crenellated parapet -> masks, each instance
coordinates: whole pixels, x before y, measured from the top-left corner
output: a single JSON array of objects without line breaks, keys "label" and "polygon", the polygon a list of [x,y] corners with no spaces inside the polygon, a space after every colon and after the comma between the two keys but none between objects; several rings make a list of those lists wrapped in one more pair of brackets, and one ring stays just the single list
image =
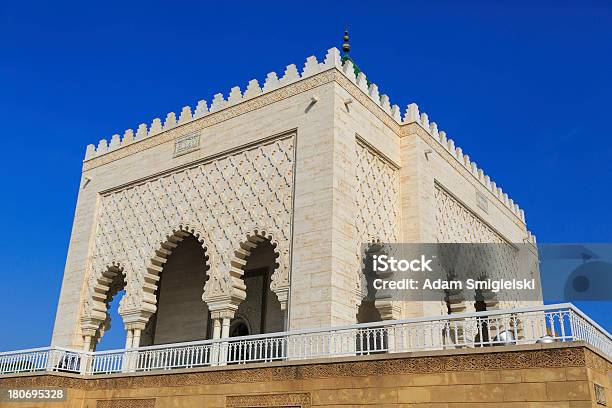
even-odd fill
[{"label": "crenellated parapet", "polygon": [[342,62],[339,49],[330,48],[323,61],[319,62],[315,56],[309,56],[300,72],[295,64],[288,65],[283,74],[279,76],[276,72],[270,72],[266,77],[262,87],[257,79],[249,81],[244,93],[239,86],[231,88],[227,98],[222,92],[214,95],[210,104],[205,100],[200,100],[193,111],[190,106],[183,107],[177,120],[175,111],[168,113],[164,121],[159,118],[155,118],[150,125],[143,123],[138,126],[136,133],[131,129],[127,129],[122,137],[118,134],[113,135],[110,142],[106,139],[100,140],[97,146],[91,144],[86,147],[85,161],[98,157],[117,149],[209,115],[215,113],[297,82],[333,68],[341,72],[401,126],[402,120],[399,105],[391,105],[389,95],[379,93],[378,85],[369,82],[363,72],[355,76],[353,63],[349,60]]},{"label": "crenellated parapet", "polygon": [[200,100],[197,104],[195,110],[188,106],[183,107],[177,119],[175,111],[168,113],[164,121],[159,118],[155,118],[150,125],[143,123],[138,126],[136,135],[132,129],[125,130],[123,137],[118,134],[113,135],[110,142],[106,139],[100,140],[97,146],[91,144],[86,147],[85,161],[98,157],[117,149],[169,130],[260,96],[332,68],[342,69],[339,49],[333,48],[328,51],[324,61],[319,63],[315,56],[308,57],[300,74],[295,64],[288,65],[281,76],[274,72],[268,74],[262,87],[257,79],[249,81],[244,93],[239,86],[233,87],[226,98],[222,92],[214,95],[210,104],[205,100]]},{"label": "crenellated parapet", "polygon": [[407,106],[404,118],[403,124],[417,123],[457,161],[464,167],[488,190],[519,218],[525,223],[525,215],[523,210],[495,183],[475,162],[471,160],[469,155],[463,153],[463,151],[460,147],[456,146],[454,140],[448,137],[445,131],[439,130],[438,125],[434,122],[430,122],[428,115],[423,112],[419,112],[418,104],[412,103]]},{"label": "crenellated parapet", "polygon": [[122,136],[115,134],[110,138],[110,142],[106,139],[101,139],[96,147],[92,144],[87,146],[84,162],[90,160],[126,146],[154,136],[263,95],[334,68],[340,72],[383,111],[399,126],[417,123],[456,160],[464,167],[505,206],[521,220],[525,221],[524,211],[466,154],[448,137],[444,131],[440,130],[435,122],[430,122],[428,115],[419,111],[419,107],[414,102],[408,105],[403,116],[398,104],[392,104],[389,95],[381,93],[378,85],[367,79],[366,74],[355,68],[351,60],[342,58],[338,49],[330,48],[321,63],[315,56],[308,57],[300,72],[295,64],[288,65],[281,76],[274,72],[268,73],[262,86],[257,79],[250,80],[244,91],[238,86],[231,88],[227,97],[222,93],[215,94],[210,104],[205,100],[200,100],[194,110],[189,106],[184,106],[177,117],[175,112],[168,113],[163,121],[159,118],[154,118],[150,125],[141,122],[134,134],[133,129],[127,129]]}]

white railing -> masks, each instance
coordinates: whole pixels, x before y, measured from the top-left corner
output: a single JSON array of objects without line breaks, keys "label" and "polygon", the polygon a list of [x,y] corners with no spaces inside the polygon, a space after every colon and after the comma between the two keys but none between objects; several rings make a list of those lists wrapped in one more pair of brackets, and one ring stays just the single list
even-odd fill
[{"label": "white railing", "polygon": [[85,352],[56,347],[0,353],[0,374],[10,374],[23,372],[54,371],[87,374],[106,374],[122,372],[138,372],[259,362],[281,361],[417,351],[486,347],[502,345],[583,341],[595,347],[608,357],[612,357],[612,335],[571,304],[560,304],[518,309],[460,314],[436,317],[379,322],[324,329],[307,330],[153,346],[127,350],[116,350],[97,352]]}]

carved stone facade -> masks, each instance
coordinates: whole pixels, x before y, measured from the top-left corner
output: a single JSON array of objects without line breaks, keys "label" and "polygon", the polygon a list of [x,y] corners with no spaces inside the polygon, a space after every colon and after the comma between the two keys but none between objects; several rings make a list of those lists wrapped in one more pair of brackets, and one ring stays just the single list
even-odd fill
[{"label": "carved stone facade", "polygon": [[203,285],[204,299],[211,310],[217,310],[220,302],[223,307],[236,307],[246,295],[239,279],[242,271],[233,265],[240,243],[254,236],[270,239],[276,247],[278,266],[273,274],[271,287],[283,301],[289,288],[289,272],[295,135],[289,135],[199,164],[165,174],[101,195],[91,260],[87,271],[89,295],[85,297],[82,319],[98,319],[101,323],[106,317],[106,303],[95,295],[104,290],[104,276],[110,268],[119,267],[125,276],[127,289],[120,308],[122,315],[148,316],[156,310],[157,275],[162,272],[163,258],[169,255],[162,244],[178,231],[194,234],[206,250],[208,261],[208,281]]},{"label": "carved stone facade", "polygon": [[[412,103],[403,114],[362,72],[356,75],[351,60],[342,63],[338,49],[330,49],[322,62],[311,56],[300,71],[293,63],[280,75],[269,73],[262,88],[254,79],[244,91],[234,87],[227,98],[217,93],[210,106],[201,100],[194,112],[186,106],[178,116],[171,112],[166,118],[113,137],[87,149],[52,344],[92,349],[108,327],[108,304],[117,291],[126,289],[119,309],[129,336],[126,346],[138,344],[151,316],[155,313],[165,263],[172,252],[187,236],[195,236],[206,253],[206,281],[201,282],[203,299],[210,313],[214,336],[227,336],[235,314],[247,295],[243,269],[260,242],[269,241],[276,254],[269,286],[280,302],[285,330],[355,323],[358,306],[366,291],[361,267],[361,244],[376,242],[534,242],[525,225],[523,211]],[[402,317],[398,305],[376,303],[383,319]],[[412,315],[439,313],[411,307]]]}]

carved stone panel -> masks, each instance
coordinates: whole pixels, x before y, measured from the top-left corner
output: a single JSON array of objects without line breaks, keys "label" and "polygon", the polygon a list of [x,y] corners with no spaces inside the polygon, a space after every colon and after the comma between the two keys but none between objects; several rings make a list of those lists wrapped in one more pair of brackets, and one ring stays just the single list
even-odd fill
[{"label": "carved stone panel", "polygon": [[362,250],[362,244],[377,242],[389,243],[398,242],[400,233],[400,182],[398,169],[369,146],[357,138],[356,145],[357,211],[355,219],[356,233],[355,249],[356,253],[356,269],[357,273],[356,282],[356,300],[358,305],[366,294],[367,287],[362,270],[363,255]]},{"label": "carved stone panel", "polygon": [[399,173],[398,169],[358,139],[356,145],[357,152],[356,175],[358,184],[357,201],[358,211],[356,221],[358,240],[362,243],[377,241],[384,242],[397,242],[400,231]]},{"label": "carved stone panel", "polygon": [[311,397],[309,393],[287,393],[285,394],[272,394],[250,395],[244,395],[226,396],[226,408],[257,408],[261,407],[270,408],[311,408]]},{"label": "carved stone panel", "polygon": [[442,187],[436,184],[435,189],[437,235],[438,242],[457,243],[471,242],[474,243],[505,243],[506,241],[498,234]]},{"label": "carved stone panel", "polygon": [[[483,276],[470,276],[475,279],[496,278],[513,279],[526,272],[520,269],[520,258],[519,249],[515,247],[443,187],[435,184],[435,195],[437,232],[436,237],[438,242],[445,243],[477,243],[497,245],[464,246],[464,259],[478,259],[478,264],[482,266],[486,272]],[[499,301],[505,301],[507,307],[520,307],[519,303],[511,291],[503,291],[496,294],[488,293],[487,307],[496,308]],[[457,297],[457,304],[451,307],[461,312],[464,306],[460,299],[472,301],[475,294],[466,292]],[[531,267],[531,276],[537,271],[537,265],[535,262]],[[534,262],[538,260],[534,257]],[[530,277],[526,275],[520,277]]]},{"label": "carved stone panel", "polygon": [[155,408],[155,398],[150,399],[126,399],[104,400],[98,400],[96,403],[96,408]]},{"label": "carved stone panel", "polygon": [[115,190],[101,196],[97,213],[97,226],[87,267],[89,291],[83,309],[83,317],[94,316],[96,311],[105,310],[95,293],[103,290],[103,275],[111,264],[123,269],[127,281],[126,292],[119,310],[125,315],[135,310],[155,310],[154,280],[149,277],[152,259],[158,255],[162,244],[177,232],[194,234],[205,248],[208,258],[208,280],[204,289],[206,299],[228,299],[244,290],[231,274],[232,260],[241,243],[254,234],[263,234],[276,245],[278,267],[272,277],[272,290],[286,290],[289,285],[289,267],[293,190],[294,150],[295,134],[286,135],[184,168]]}]

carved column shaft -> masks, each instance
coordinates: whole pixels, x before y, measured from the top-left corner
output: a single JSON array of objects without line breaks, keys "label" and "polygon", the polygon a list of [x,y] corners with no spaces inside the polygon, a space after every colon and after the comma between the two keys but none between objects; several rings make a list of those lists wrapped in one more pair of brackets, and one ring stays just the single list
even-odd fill
[{"label": "carved column shaft", "polygon": [[222,327],[221,338],[228,338],[230,333],[229,334],[230,328],[230,318],[228,317],[224,317],[222,320]]},{"label": "carved column shaft", "polygon": [[138,348],[140,345],[140,338],[142,330],[140,329],[134,329],[133,332],[132,348]]},{"label": "carved column shaft", "polygon": [[213,318],[213,339],[217,339],[221,338],[221,322],[219,318],[215,318],[214,320]]},{"label": "carved column shaft", "polygon": [[91,351],[91,344],[92,336],[88,335],[84,335],[86,336],[83,336],[83,350],[86,351]]},{"label": "carved column shaft", "polygon": [[133,340],[133,330],[129,329],[128,328],[127,333],[125,347],[126,351],[127,350],[132,348]]}]

